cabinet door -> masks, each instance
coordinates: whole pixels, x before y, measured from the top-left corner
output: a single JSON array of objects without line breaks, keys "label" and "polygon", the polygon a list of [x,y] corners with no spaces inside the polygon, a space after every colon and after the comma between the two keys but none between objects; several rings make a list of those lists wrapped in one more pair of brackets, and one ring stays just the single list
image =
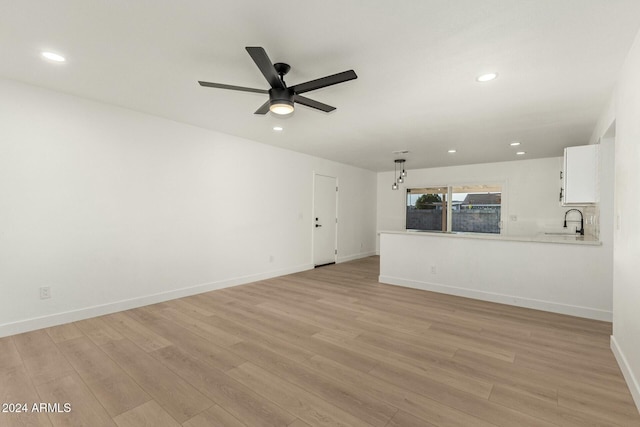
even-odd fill
[{"label": "cabinet door", "polygon": [[597,202],[598,162],[598,145],[589,145],[585,146],[581,146],[565,148],[564,163],[564,197],[563,204],[585,204]]}]

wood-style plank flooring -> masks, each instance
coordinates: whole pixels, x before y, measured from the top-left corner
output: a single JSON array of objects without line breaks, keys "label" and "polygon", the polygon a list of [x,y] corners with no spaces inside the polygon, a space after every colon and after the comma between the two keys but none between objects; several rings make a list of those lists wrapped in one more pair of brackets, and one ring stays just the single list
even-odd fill
[{"label": "wood-style plank flooring", "polygon": [[68,324],[0,339],[0,403],[71,403],[71,413],[0,414],[0,426],[183,426],[187,427],[332,426],[410,427],[415,426],[640,426],[640,417],[609,347],[611,324],[381,284],[377,283],[379,259],[373,257]]}]

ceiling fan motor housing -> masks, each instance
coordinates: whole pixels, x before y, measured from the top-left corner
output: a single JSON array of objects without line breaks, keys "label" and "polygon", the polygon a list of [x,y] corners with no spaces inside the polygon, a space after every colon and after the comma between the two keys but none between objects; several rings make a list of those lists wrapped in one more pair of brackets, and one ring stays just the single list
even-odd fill
[{"label": "ceiling fan motor housing", "polygon": [[271,88],[269,91],[270,105],[277,104],[287,104],[293,106],[294,101],[293,100],[294,93],[293,90],[286,88]]}]

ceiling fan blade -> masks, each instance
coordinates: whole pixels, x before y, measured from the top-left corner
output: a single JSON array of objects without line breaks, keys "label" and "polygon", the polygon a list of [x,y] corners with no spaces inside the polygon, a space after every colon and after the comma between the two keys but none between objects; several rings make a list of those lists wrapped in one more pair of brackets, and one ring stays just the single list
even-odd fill
[{"label": "ceiling fan blade", "polygon": [[293,99],[296,102],[303,105],[316,109],[326,112],[330,112],[336,109],[336,108],[320,102],[298,95],[294,95]]},{"label": "ceiling fan blade", "polygon": [[303,83],[290,87],[295,93],[303,93],[325,87],[351,80],[358,78],[356,74],[353,70],[343,72],[318,79]]},{"label": "ceiling fan blade", "polygon": [[204,87],[208,87],[232,90],[250,92],[264,94],[268,94],[268,90],[250,88],[230,85],[214,83],[201,81],[198,81],[199,84]]},{"label": "ceiling fan blade", "polygon": [[272,88],[284,88],[284,85],[281,80],[266,52],[262,47],[246,47],[247,51],[254,61]]},{"label": "ceiling fan blade", "polygon": [[269,112],[270,105],[270,101],[268,99],[261,107],[256,110],[254,114],[258,114],[263,115],[267,114],[267,112]]}]

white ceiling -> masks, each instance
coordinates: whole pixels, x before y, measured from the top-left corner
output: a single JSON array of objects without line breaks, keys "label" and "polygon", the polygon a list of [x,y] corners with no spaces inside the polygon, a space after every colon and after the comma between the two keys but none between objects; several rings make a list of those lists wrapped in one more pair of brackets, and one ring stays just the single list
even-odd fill
[{"label": "white ceiling", "polygon": [[[508,143],[519,139],[526,158],[560,156],[564,146],[585,144],[611,94],[619,70],[640,26],[640,0],[325,0],[321,1],[103,0],[0,0],[0,76],[148,113],[376,171],[393,170],[393,150],[408,149],[407,168],[515,160],[515,150]],[[199,87],[197,80],[268,89],[268,85],[245,50],[245,46],[263,46],[274,62],[286,62],[293,66],[285,81],[291,85],[354,68],[359,79],[305,94],[309,97],[338,108],[329,114],[298,106],[291,118],[252,114],[268,98],[264,95]],[[60,66],[40,59],[42,49],[61,53],[69,60]],[[497,70],[500,78],[490,83],[476,83],[476,75]],[[284,132],[273,132],[274,125],[284,126]],[[449,148],[458,149],[456,154],[447,154]]]}]

